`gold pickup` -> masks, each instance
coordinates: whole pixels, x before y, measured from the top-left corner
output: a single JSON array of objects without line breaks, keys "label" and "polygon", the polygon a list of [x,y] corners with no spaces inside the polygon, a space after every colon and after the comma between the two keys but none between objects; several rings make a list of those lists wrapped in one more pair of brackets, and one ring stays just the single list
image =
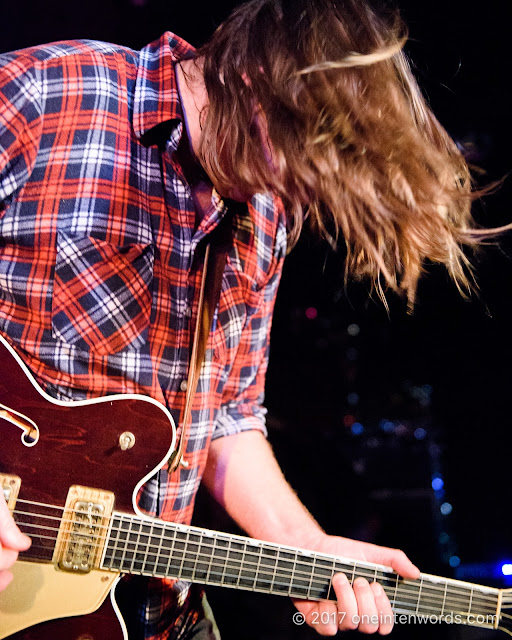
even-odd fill
[{"label": "gold pickup", "polygon": [[114,494],[106,491],[74,485],[69,490],[55,549],[53,561],[61,570],[77,573],[87,573],[99,567],[109,527],[110,519],[114,504]]}]

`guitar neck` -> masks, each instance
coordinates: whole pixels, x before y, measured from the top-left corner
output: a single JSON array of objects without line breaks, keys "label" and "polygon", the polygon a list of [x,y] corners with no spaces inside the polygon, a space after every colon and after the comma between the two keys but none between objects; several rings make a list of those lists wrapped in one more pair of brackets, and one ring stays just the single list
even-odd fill
[{"label": "guitar neck", "polygon": [[364,577],[370,582],[376,580],[381,583],[390,600],[394,613],[409,616],[418,616],[431,622],[435,619],[492,628],[496,627],[500,606],[500,590],[450,579],[424,574],[417,580],[402,579],[388,567],[365,562],[358,562],[334,556],[254,540],[250,538],[169,523],[147,520],[114,512],[110,532],[102,559],[102,569],[160,577],[172,577],[208,584],[311,600],[336,599],[330,581],[336,572],[344,572],[352,583],[358,577]]}]

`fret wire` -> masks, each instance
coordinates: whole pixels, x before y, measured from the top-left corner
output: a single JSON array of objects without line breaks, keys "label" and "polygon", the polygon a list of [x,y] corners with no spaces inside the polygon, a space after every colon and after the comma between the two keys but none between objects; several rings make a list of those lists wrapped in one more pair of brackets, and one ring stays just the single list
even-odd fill
[{"label": "fret wire", "polygon": [[[313,562],[312,569],[310,573],[310,577],[307,594],[308,598],[308,600],[311,596],[311,592],[312,588],[313,580],[315,573],[316,555],[313,555]],[[329,584],[329,588],[330,590],[330,586]]]},{"label": "fret wire", "polygon": [[[126,531],[126,537],[125,548],[124,548],[120,566],[123,566],[126,562],[128,553],[132,552],[132,559],[135,558],[136,550],[136,546],[131,540],[132,526],[133,522],[131,518],[129,521],[124,520],[121,516],[120,521],[120,530],[123,526],[123,523],[126,524],[125,533]],[[130,544],[132,544],[134,548],[130,551]]]},{"label": "fret wire", "polygon": [[[146,523],[140,523],[139,528],[137,532],[137,541],[135,549],[135,554],[137,565],[141,563],[140,557],[142,549],[144,548],[148,549],[148,545],[143,541],[144,535],[144,527]],[[142,568],[137,569],[139,573],[144,574],[145,572],[144,565],[145,567],[146,557],[144,553],[142,561]]]},{"label": "fret wire", "polygon": [[298,558],[298,555],[296,551],[295,553],[295,557],[293,561],[290,579],[289,589],[288,591],[288,595],[290,595],[293,589],[293,585],[294,575]]},{"label": "fret wire", "polygon": [[229,556],[231,552],[231,546],[232,542],[231,538],[228,538],[227,541],[228,542],[227,547],[225,547],[226,551],[226,555],[224,561],[224,565],[221,573],[220,584],[225,584],[226,578],[226,574],[228,563]]},{"label": "fret wire", "polygon": [[468,610],[468,616],[470,615],[471,611],[472,602],[473,596],[473,592],[474,590],[472,586],[471,588],[470,600]]},{"label": "fret wire", "polygon": [[[239,580],[239,576],[235,576],[235,574],[229,574],[227,573],[229,566],[230,557],[235,553],[241,554],[241,549],[234,551],[232,545],[232,539],[223,535],[224,540],[227,542],[227,545],[223,547],[225,551],[225,556],[223,562],[223,568],[221,574],[221,584],[225,584],[229,579],[229,584],[233,586],[233,581],[237,582]],[[241,563],[241,558],[238,562]]]},{"label": "fret wire", "polygon": [[183,556],[181,561],[180,568],[178,572],[178,576],[181,576],[183,573],[183,568],[185,561],[186,556],[186,552],[190,537],[190,530],[187,530],[186,535],[186,540],[184,543]]},{"label": "fret wire", "polygon": [[161,554],[163,557],[163,542],[165,538],[162,534],[159,539],[158,548],[156,553],[156,557],[155,568],[158,568],[158,566],[160,559]]},{"label": "fret wire", "polygon": [[399,583],[399,575],[397,574],[395,578],[395,590],[393,599],[392,608],[394,608],[395,607],[397,594]]},{"label": "fret wire", "polygon": [[[117,548],[120,537],[121,530],[120,526],[116,531],[115,539],[110,562],[110,565],[112,568],[115,563]],[[124,554],[126,552],[123,552],[123,556]]]},{"label": "fret wire", "polygon": [[149,558],[151,554],[151,536],[153,529],[153,524],[149,525],[149,533],[147,534],[148,538],[148,543],[146,543],[147,550],[144,556],[142,567],[143,572],[147,572],[146,566],[149,560]]},{"label": "fret wire", "polygon": [[355,578],[356,567],[356,563],[354,561],[353,565],[352,574],[350,582],[351,586],[353,586]]},{"label": "fret wire", "polygon": [[271,589],[274,590],[275,580],[276,580],[277,568],[279,564],[280,549],[278,548],[277,547],[277,551],[274,564],[272,576],[271,581]]},{"label": "fret wire", "polygon": [[260,568],[262,553],[262,549],[260,545],[259,548],[259,552],[257,565],[255,570],[254,587],[256,587],[258,576],[258,575]]},{"label": "fret wire", "polygon": [[[171,548],[170,546],[169,553],[169,557],[167,563],[166,569],[166,573],[167,575],[171,575],[171,561],[175,554],[176,538],[177,529],[176,528],[172,528],[173,537],[172,535],[172,542],[170,539]],[[171,530],[170,527],[169,530]]]},{"label": "fret wire", "polygon": [[[131,565],[132,573],[134,570],[134,565],[136,560],[137,554],[137,549],[140,542],[140,527],[139,530],[135,532],[136,540],[135,542],[134,540],[134,550],[133,555],[131,559]],[[134,521],[133,519],[130,519],[128,537],[132,533],[132,529]]]},{"label": "fret wire", "polygon": [[418,612],[419,608],[420,601],[422,588],[423,584],[423,577],[421,574],[420,579],[420,584],[417,601],[416,612]]},{"label": "fret wire", "polygon": [[[327,600],[330,600],[331,598],[333,586],[332,588],[332,576],[329,581],[329,585],[327,595]],[[333,558],[332,563],[333,564],[331,572],[333,576],[334,575],[335,569],[335,565],[336,561],[335,558]]]},{"label": "fret wire", "polygon": [[[127,526],[124,530],[126,534],[126,538],[122,555],[119,566],[120,568],[124,566],[127,561],[127,554],[129,551],[129,544],[131,544],[132,520],[126,520],[121,516],[119,519],[119,525],[117,535],[119,535],[123,529],[123,524]],[[133,553],[135,554],[135,549]]]},{"label": "fret wire", "polygon": [[[130,535],[131,521],[124,523],[127,526],[125,526],[124,530],[126,534],[126,539],[124,545],[123,553],[119,564],[119,568],[126,565],[127,561],[127,557],[126,559],[128,549],[127,544],[130,539]],[[121,516],[119,519],[119,527],[116,528],[116,535],[120,535],[121,531],[123,528],[123,519]],[[113,568],[118,568],[117,566]]]},{"label": "fret wire", "polygon": [[[200,555],[201,550],[201,546],[204,535],[203,533],[199,534],[199,542],[197,543],[198,547],[197,553],[194,554],[195,558],[193,567],[192,572],[192,578],[196,577],[197,571],[197,567]],[[188,549],[185,549],[185,554],[187,550]]]},{"label": "fret wire", "polygon": [[[106,568],[113,569],[113,560],[115,556],[115,550],[116,540],[114,540],[112,534],[111,534],[108,539],[105,547],[105,551],[103,560],[104,561],[100,564]],[[116,533],[116,539],[119,535],[119,533]]]},{"label": "fret wire", "polygon": [[242,559],[241,557],[239,572],[237,582],[237,587],[240,587],[242,572],[245,561],[245,558],[247,546],[247,541],[244,541],[244,547],[242,553]]},{"label": "fret wire", "polygon": [[[221,584],[225,584],[227,576],[227,572],[229,559],[230,555],[233,553],[231,549],[231,538],[227,537],[223,534],[224,542],[228,543],[223,548],[226,554],[224,558],[223,565],[221,573]],[[233,576],[230,578],[233,579]]]},{"label": "fret wire", "polygon": [[[216,533],[207,532],[209,533],[203,532],[198,555],[198,561],[203,565],[206,565],[206,572],[203,578],[198,578],[202,580],[206,578],[211,566],[213,566],[216,546]],[[202,552],[203,544],[207,552]],[[204,556],[204,559],[199,557],[200,555]],[[204,543],[205,537],[208,542]]]},{"label": "fret wire", "polygon": [[213,539],[212,552],[210,556],[210,561],[209,561],[205,579],[208,580],[213,566],[213,560],[215,555],[215,551],[217,546],[217,535],[215,532],[213,535]]}]

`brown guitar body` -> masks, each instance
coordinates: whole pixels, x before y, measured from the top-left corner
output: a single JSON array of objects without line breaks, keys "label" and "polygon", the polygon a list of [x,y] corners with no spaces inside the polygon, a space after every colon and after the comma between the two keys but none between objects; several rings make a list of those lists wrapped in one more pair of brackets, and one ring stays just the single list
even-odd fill
[{"label": "brown guitar body", "polygon": [[[70,485],[81,485],[115,493],[115,510],[133,514],[132,498],[136,484],[159,468],[174,444],[174,428],[170,415],[159,405],[140,396],[114,396],[89,403],[50,403],[31,381],[10,349],[0,341],[1,376],[0,381],[0,402],[4,409],[0,416],[0,474],[14,474],[22,479],[18,502],[22,505],[24,500],[64,507]],[[97,611],[83,616],[45,622],[12,635],[12,640],[122,640],[123,633],[108,596]],[[39,439],[34,446],[27,446],[22,440],[23,430],[5,418],[5,407],[26,417],[36,424],[39,430]],[[45,540],[43,535],[24,555],[22,559],[51,562],[54,543],[50,539],[45,550]],[[13,606],[6,597],[11,586],[0,597],[0,638],[6,637],[2,633],[3,620],[8,608]],[[128,433],[134,438],[131,448],[119,446],[122,433]],[[108,590],[116,579],[107,573],[108,577],[99,578],[104,582],[109,581]],[[65,600],[68,593],[53,594],[55,598]]]}]

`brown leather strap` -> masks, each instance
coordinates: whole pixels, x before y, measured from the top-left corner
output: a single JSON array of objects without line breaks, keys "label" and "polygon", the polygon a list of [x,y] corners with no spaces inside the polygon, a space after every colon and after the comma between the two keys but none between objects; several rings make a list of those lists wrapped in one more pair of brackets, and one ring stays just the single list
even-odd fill
[{"label": "brown leather strap", "polygon": [[169,474],[174,471],[180,466],[188,467],[188,463],[182,459],[186,442],[186,431],[189,425],[191,415],[193,399],[197,389],[201,367],[205,359],[206,349],[216,307],[219,301],[223,274],[228,251],[231,244],[231,216],[227,213],[212,235],[209,243],[206,248],[200,288],[196,323],[193,338],[187,383],[185,403],[180,422],[182,428],[179,443],[169,460],[168,467]]}]

